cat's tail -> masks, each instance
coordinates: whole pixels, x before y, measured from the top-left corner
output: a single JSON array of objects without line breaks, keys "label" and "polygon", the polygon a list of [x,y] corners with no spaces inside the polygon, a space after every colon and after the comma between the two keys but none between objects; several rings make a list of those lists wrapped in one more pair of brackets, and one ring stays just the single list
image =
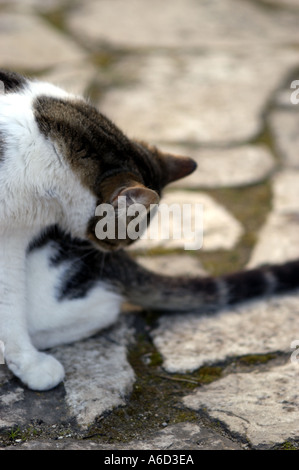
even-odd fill
[{"label": "cat's tail", "polygon": [[123,294],[129,301],[146,309],[168,312],[200,311],[205,312],[217,310],[224,307],[252,299],[285,292],[299,288],[299,260],[289,262],[279,265],[269,265],[254,269],[242,271],[218,277],[193,277],[183,276],[175,277],[162,275],[149,271],[138,264],[132,259],[123,253],[118,265],[118,280]]}]

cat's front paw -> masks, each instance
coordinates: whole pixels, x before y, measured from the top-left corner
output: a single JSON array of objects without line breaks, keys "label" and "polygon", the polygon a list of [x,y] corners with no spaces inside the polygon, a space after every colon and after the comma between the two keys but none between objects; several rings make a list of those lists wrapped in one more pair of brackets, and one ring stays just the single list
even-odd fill
[{"label": "cat's front paw", "polygon": [[60,362],[56,360],[53,356],[39,352],[33,356],[30,361],[26,361],[28,364],[20,366],[13,362],[8,365],[9,367],[16,376],[20,378],[25,385],[32,390],[43,391],[51,389],[58,385],[64,379],[64,369]]}]

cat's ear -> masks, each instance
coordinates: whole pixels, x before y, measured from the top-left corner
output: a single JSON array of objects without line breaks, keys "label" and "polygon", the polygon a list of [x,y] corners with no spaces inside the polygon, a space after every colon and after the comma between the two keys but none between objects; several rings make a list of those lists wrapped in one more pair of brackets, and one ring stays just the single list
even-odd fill
[{"label": "cat's ear", "polygon": [[176,156],[169,154],[163,154],[163,161],[165,168],[165,185],[185,177],[191,174],[197,168],[197,164],[194,160],[189,157],[180,156]]},{"label": "cat's ear", "polygon": [[[23,88],[26,84],[27,82],[25,78],[21,75],[15,72],[7,71],[9,70],[0,69],[0,84],[2,89],[3,87],[3,92],[6,93],[11,93],[16,92]],[[2,83],[4,85],[1,85],[1,81]]]},{"label": "cat's ear", "polygon": [[159,200],[158,194],[154,191],[141,185],[138,185],[129,187],[123,189],[114,196],[111,201],[111,204],[115,207],[117,206],[120,200],[119,197],[125,197],[126,205],[127,207],[133,204],[140,204],[144,206],[149,211],[151,204],[158,204]]}]

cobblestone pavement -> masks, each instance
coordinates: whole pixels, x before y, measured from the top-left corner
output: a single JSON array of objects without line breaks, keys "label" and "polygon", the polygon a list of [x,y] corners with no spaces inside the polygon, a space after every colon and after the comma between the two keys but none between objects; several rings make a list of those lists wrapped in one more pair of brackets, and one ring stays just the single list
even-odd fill
[{"label": "cobblestone pavement", "polygon": [[[204,205],[204,242],[201,251],[184,251],[182,240],[174,245],[165,241],[137,242],[134,253],[143,264],[163,273],[217,274],[270,262],[282,262],[299,256],[299,97],[294,80],[299,80],[299,4],[296,0],[138,0],[0,0],[0,48],[1,66],[49,80],[77,93],[83,93],[132,137],[139,137],[161,147],[192,156],[198,161],[198,172],[168,190],[164,200],[182,202],[191,200]],[[66,381],[51,392],[39,393],[26,390],[4,366],[0,366],[0,447],[6,449],[293,449],[299,448],[299,369],[295,347],[299,336],[299,300],[297,292],[280,297],[253,302],[233,308],[211,318],[177,314],[170,318],[126,309],[118,324],[94,338],[54,350],[53,354],[63,362],[66,370]]]}]

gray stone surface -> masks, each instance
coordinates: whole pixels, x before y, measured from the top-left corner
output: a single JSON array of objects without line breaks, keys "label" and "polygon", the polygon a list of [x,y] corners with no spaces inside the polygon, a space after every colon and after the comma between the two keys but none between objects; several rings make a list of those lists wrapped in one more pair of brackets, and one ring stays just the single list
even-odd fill
[{"label": "gray stone surface", "polygon": [[214,418],[225,422],[230,430],[241,435],[257,446],[274,445],[277,441],[298,438],[299,429],[298,420],[298,414],[299,396],[297,391],[298,385],[298,366],[289,362],[284,365],[268,371],[232,374],[209,385],[199,389],[192,395],[185,397],[184,403],[195,410],[204,407]]},{"label": "gray stone surface", "polygon": [[[264,8],[256,2],[241,2],[237,0],[222,0],[197,2],[196,0],[164,0],[162,9],[159,0],[154,0],[150,3],[146,0],[131,0],[125,3],[120,0],[113,0],[113,9],[109,0],[83,2],[71,14],[69,18],[69,25],[72,31],[80,35],[86,40],[95,45],[107,42],[113,46],[130,48],[143,47],[213,47],[223,48],[250,47],[263,45],[274,46],[288,44],[291,36],[298,43],[299,37],[296,18],[292,12],[269,10]],[[121,19],[114,28],[116,23],[115,10]]]},{"label": "gray stone surface", "polygon": [[281,9],[287,8],[291,8],[295,10],[298,10],[299,6],[297,0],[258,0],[261,2],[259,3],[264,3],[269,5],[270,6],[277,6]]},{"label": "gray stone surface", "polygon": [[[227,210],[209,196],[203,193],[179,190],[166,192],[160,205],[161,212],[157,213],[152,222],[149,228],[142,236],[132,247],[132,251],[146,251],[156,248],[164,248],[169,249],[179,248],[185,250],[196,250],[200,249],[207,251],[222,249],[227,250],[233,248],[238,241],[243,232],[243,226]],[[162,208],[164,204],[165,209]]]},{"label": "gray stone surface", "polygon": [[[203,249],[191,254],[183,250],[183,243],[154,243],[155,256],[149,257],[144,244],[140,262],[153,270],[167,274],[207,275],[208,261],[230,264],[232,270],[244,259],[244,268],[270,262],[282,262],[299,256],[298,233],[299,178],[298,173],[297,136],[299,104],[292,103],[292,81],[298,80],[299,10],[298,0],[164,0],[162,8],[159,0],[88,0],[81,2],[70,0],[0,0],[0,44],[1,66],[27,72],[93,98],[101,111],[106,113],[130,135],[194,157],[198,163],[198,171],[171,188],[166,194],[165,202],[202,203],[205,208]],[[158,318],[126,306],[120,323],[96,337],[51,351],[66,367],[66,380],[55,389],[42,394],[28,390],[0,364],[0,447],[5,449],[128,450],[210,449],[299,448],[297,379],[298,369],[297,359],[299,304],[297,292],[284,296],[247,303],[212,316],[176,315]],[[251,211],[244,207],[250,220],[243,221],[241,199],[250,204],[250,195],[260,193]],[[248,356],[254,365],[240,366]]]},{"label": "gray stone surface", "polygon": [[288,295],[283,297],[251,302],[234,308],[229,308],[216,315],[204,315],[200,317],[194,314],[173,316],[169,318],[162,318],[157,329],[152,332],[154,342],[163,357],[163,367],[170,373],[182,373],[195,370],[202,366],[224,361],[238,357],[253,354],[266,354],[278,351],[289,353],[291,349],[291,343],[297,339],[296,332],[299,328],[299,300],[298,295]]},{"label": "gray stone surface", "polygon": [[212,149],[199,147],[195,149],[189,149],[185,147],[176,145],[161,145],[161,149],[179,155],[188,155],[196,161],[198,166],[196,171],[185,179],[172,183],[171,187],[178,188],[206,188],[241,187],[257,183],[266,179],[271,175],[276,166],[273,156],[268,148],[264,145],[247,145],[225,148],[214,148]]},{"label": "gray stone surface", "polygon": [[23,11],[21,10],[27,11],[33,8],[33,12],[39,11],[46,12],[51,11],[56,8],[64,6],[71,3],[74,0],[0,0],[0,5],[6,5],[13,6],[17,7],[18,11]]},{"label": "gray stone surface", "polygon": [[46,69],[54,65],[65,63],[69,63],[73,61],[84,60],[85,56],[85,52],[76,44],[70,39],[66,37],[37,16],[34,16],[24,12],[1,12],[0,19],[0,53],[2,66],[24,70],[38,71],[40,69]]},{"label": "gray stone surface", "polygon": [[298,102],[299,104],[299,94],[298,90],[299,86],[299,81],[295,72],[294,76],[291,80],[290,76],[286,81],[286,84],[281,89],[277,91],[276,95],[273,97],[274,101],[273,104],[281,108],[286,108],[290,111],[298,111],[299,109]]},{"label": "gray stone surface", "polygon": [[[200,427],[196,424],[188,423],[180,423],[157,432],[147,439],[141,441],[137,440],[132,441],[125,445],[118,444],[114,445],[108,444],[104,445],[93,440],[87,440],[83,441],[67,438],[54,441],[46,440],[38,440],[12,446],[14,450],[104,450],[108,451],[123,450],[166,450],[164,451],[179,450],[187,451],[194,450],[204,450],[208,448],[212,450],[241,450],[243,447],[237,443],[217,433],[212,432]],[[6,451],[12,448],[7,446]]]},{"label": "gray stone surface", "polygon": [[[293,109],[280,109],[275,111],[270,115],[269,122],[274,138],[274,142],[278,150],[282,157],[284,165],[290,167],[295,168],[299,168],[299,139],[298,135],[299,121],[299,112],[294,112],[299,110],[299,105],[291,105]],[[292,93],[288,92],[289,96]]]},{"label": "gray stone surface", "polygon": [[9,427],[25,425],[39,417],[47,424],[61,424],[68,420],[76,422],[81,428],[85,428],[104,412],[125,403],[125,397],[131,392],[135,379],[134,371],[128,362],[126,353],[128,345],[133,339],[133,330],[123,321],[114,328],[97,337],[65,346],[58,347],[50,351],[64,366],[66,375],[63,386],[59,386],[57,390],[42,394],[27,390],[13,378],[5,365],[0,366],[0,382],[2,386],[0,390],[0,431]]},{"label": "gray stone surface", "polygon": [[72,93],[88,97],[88,90],[94,79],[99,77],[99,73],[95,67],[86,60],[82,60],[78,61],[73,61],[70,63],[65,62],[52,68],[39,77],[43,80],[48,81],[58,86],[68,90]]},{"label": "gray stone surface", "polygon": [[[253,138],[263,129],[263,111],[274,90],[278,87],[288,71],[297,64],[298,54],[289,50],[281,50],[277,48],[274,55],[264,51],[242,51],[233,53],[220,50],[208,52],[174,52],[170,54],[163,52],[156,52],[145,55],[125,57],[115,68],[120,80],[128,81],[127,86],[111,88],[102,97],[99,106],[102,111],[111,116],[116,123],[132,136],[155,142],[164,141],[191,141],[205,144],[240,143]],[[263,58],[267,55],[267,61]]]},{"label": "gray stone surface", "polygon": [[252,267],[269,262],[278,263],[288,260],[296,259],[299,255],[299,242],[298,238],[299,218],[298,200],[299,196],[299,170],[291,169],[293,170],[284,170],[277,174],[273,180],[273,202],[272,200],[273,209],[269,215],[265,224],[261,229],[258,241],[254,248],[249,262],[247,267]]},{"label": "gray stone surface", "polygon": [[54,356],[62,362],[66,371],[66,377],[64,381],[64,386],[66,393],[66,403],[71,413],[81,427],[85,427],[93,423],[94,419],[102,413],[125,403],[125,397],[131,392],[135,379],[135,374],[127,359],[127,348],[134,332],[123,323],[105,335],[67,346],[57,348],[54,352]]}]

